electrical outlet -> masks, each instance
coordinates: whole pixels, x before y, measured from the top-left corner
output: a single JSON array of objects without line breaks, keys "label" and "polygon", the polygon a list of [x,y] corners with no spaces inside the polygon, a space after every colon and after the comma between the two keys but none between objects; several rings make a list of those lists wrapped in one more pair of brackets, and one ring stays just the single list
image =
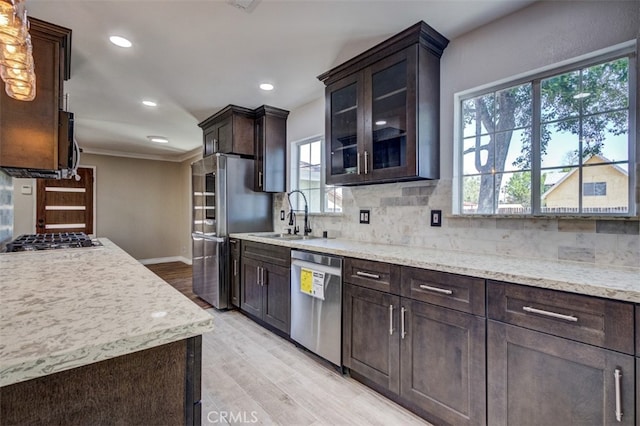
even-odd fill
[{"label": "electrical outlet", "polygon": [[359,221],[361,224],[369,224],[370,222],[370,210],[360,210],[360,214]]},{"label": "electrical outlet", "polygon": [[440,227],[442,222],[442,211],[440,210],[431,210],[430,215],[431,213],[431,227],[435,226]]},{"label": "electrical outlet", "polygon": [[285,220],[285,210],[281,210],[280,213],[280,220],[283,221]]}]

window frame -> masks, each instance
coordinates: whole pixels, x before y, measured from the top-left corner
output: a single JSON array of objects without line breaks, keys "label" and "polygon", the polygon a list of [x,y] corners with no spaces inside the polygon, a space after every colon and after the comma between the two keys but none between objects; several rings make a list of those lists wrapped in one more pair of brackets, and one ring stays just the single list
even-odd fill
[{"label": "window frame", "polygon": [[[550,218],[562,216],[579,217],[603,216],[608,217],[635,217],[638,213],[636,207],[636,188],[637,182],[636,169],[637,121],[638,83],[637,78],[638,56],[636,39],[558,63],[463,91],[454,94],[454,144],[453,161],[452,210],[453,215],[469,218],[476,217],[502,217],[519,218],[542,217]],[[629,87],[628,130],[628,176],[629,180],[628,191],[628,211],[624,213],[585,212],[579,213],[546,213],[541,211],[541,195],[540,182],[542,171],[541,164],[539,131],[541,123],[540,105],[540,83],[543,79],[622,58],[629,57],[628,83]],[[464,178],[463,159],[464,142],[462,105],[465,100],[527,83],[532,84],[532,134],[531,149],[532,153],[531,164],[531,212],[520,214],[490,213],[464,213],[463,204],[463,182]],[[580,167],[584,167],[581,160]]]},{"label": "window frame", "polygon": [[[326,168],[325,139],[324,135],[316,135],[318,136],[307,137],[290,143],[291,150],[290,175],[290,190],[295,190],[299,189],[299,176],[300,146],[315,142],[320,141],[320,211],[309,211],[309,215],[342,215],[342,211],[325,211],[326,201],[326,188],[335,186],[326,184]],[[297,205],[299,197],[292,197],[291,202],[294,209],[300,209]]]}]

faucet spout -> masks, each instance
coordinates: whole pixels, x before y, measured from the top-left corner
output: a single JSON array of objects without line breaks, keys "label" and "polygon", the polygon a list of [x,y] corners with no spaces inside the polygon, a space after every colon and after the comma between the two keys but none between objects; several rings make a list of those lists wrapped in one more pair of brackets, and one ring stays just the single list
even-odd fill
[{"label": "faucet spout", "polygon": [[[304,202],[304,228],[303,235],[305,236],[310,235],[312,231],[309,224],[308,213],[308,203],[305,195],[302,191],[298,190],[293,190],[287,194],[287,197],[290,209],[290,220],[289,224],[292,225],[293,217],[295,217],[294,210],[292,206],[290,196],[295,193],[298,193],[302,195]],[[294,230],[295,233],[295,227]]]}]

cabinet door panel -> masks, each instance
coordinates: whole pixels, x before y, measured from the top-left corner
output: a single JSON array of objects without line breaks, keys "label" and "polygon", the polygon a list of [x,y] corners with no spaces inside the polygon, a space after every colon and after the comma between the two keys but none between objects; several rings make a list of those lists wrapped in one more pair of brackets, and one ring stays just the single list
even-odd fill
[{"label": "cabinet door panel", "polygon": [[[530,330],[489,320],[488,325],[488,423],[492,425],[544,425],[548,424],[565,425],[634,425],[634,401],[635,386],[633,357],[615,352]],[[620,422],[616,421],[615,411],[616,389],[614,373],[617,368],[621,371],[621,401],[623,415]]]},{"label": "cabinet door panel", "polygon": [[445,422],[458,425],[484,424],[486,419],[485,332],[486,327],[484,318],[403,298],[401,303],[405,309],[405,330],[407,334],[401,341],[401,396]]},{"label": "cabinet door panel", "polygon": [[400,298],[392,295],[351,285],[345,284],[343,288],[343,362],[345,366],[361,374],[376,383],[394,392],[399,394],[399,322]]},{"label": "cabinet door panel", "polygon": [[262,318],[262,287],[259,283],[259,277],[258,268],[262,266],[261,262],[248,258],[243,257],[241,262],[242,266],[242,271],[241,276],[242,280],[241,297],[241,309],[257,317]]},{"label": "cabinet door panel", "polygon": [[341,183],[345,184],[361,182],[364,177],[364,170],[362,166],[358,169],[359,162],[364,160],[359,157],[362,146],[363,122],[362,114],[363,92],[361,73],[356,73],[326,88],[326,184],[332,184]]},{"label": "cabinet door panel", "polygon": [[264,321],[284,332],[290,335],[290,269],[279,266],[268,264],[263,264],[264,269],[263,304]]},{"label": "cabinet door panel", "polygon": [[229,239],[230,247],[230,273],[229,271],[231,287],[231,304],[236,307],[240,307],[240,288],[241,284],[240,279],[240,240],[236,239]]},{"label": "cabinet door panel", "polygon": [[366,180],[385,180],[413,176],[417,175],[416,162],[416,66],[418,45],[414,45],[383,60],[366,69],[365,74],[365,86],[367,90],[365,99],[366,113],[365,130]]}]

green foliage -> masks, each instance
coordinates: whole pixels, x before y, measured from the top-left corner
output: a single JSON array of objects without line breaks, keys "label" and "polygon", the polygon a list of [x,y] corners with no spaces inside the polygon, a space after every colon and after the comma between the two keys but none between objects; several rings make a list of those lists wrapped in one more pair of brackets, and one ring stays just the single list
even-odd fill
[{"label": "green foliage", "polygon": [[[581,148],[567,151],[567,158],[585,158],[602,153],[608,135],[619,135],[628,133],[628,116],[629,96],[628,77],[629,59],[625,57],[619,59],[540,80],[541,106],[540,151],[543,157],[546,153],[548,145],[556,133],[568,133],[581,136]],[[477,173],[485,174],[504,171],[512,134],[515,129],[522,129],[522,150],[512,165],[518,169],[530,169],[532,156],[532,84],[528,83],[463,101],[462,107],[464,134],[468,139],[472,135],[475,144],[465,150],[464,154],[474,154]],[[497,175],[493,185],[489,179],[482,179],[479,191],[479,211],[491,213],[494,206],[490,202],[483,204],[483,197],[490,201],[493,188],[501,186]],[[524,178],[520,177],[512,183],[510,197],[520,200],[526,197]],[[467,191],[463,188],[465,198]]]}]

